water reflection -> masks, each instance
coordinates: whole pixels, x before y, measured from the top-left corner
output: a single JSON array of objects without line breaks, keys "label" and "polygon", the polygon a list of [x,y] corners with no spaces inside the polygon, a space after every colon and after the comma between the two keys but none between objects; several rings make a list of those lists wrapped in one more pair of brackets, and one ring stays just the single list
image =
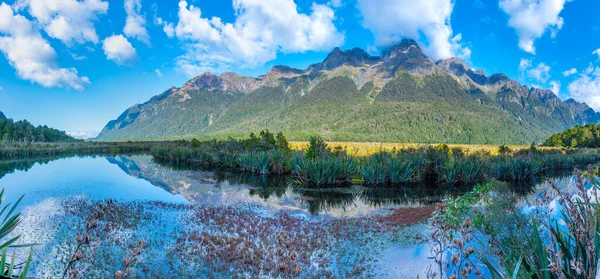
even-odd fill
[{"label": "water reflection", "polygon": [[201,204],[231,204],[237,202],[254,202],[278,208],[283,208],[306,211],[313,214],[325,213],[337,216],[353,216],[363,214],[380,208],[430,205],[441,201],[449,196],[457,195],[468,191],[470,187],[441,186],[430,183],[403,185],[398,185],[391,188],[355,186],[331,189],[312,189],[299,187],[291,177],[283,176],[269,176],[218,170],[209,170],[177,166],[164,166],[155,162],[148,156],[116,156],[106,158],[110,163],[117,164],[124,171],[132,176],[147,180],[156,186],[163,188],[172,193],[181,194],[190,201]]},{"label": "water reflection", "polygon": [[[184,197],[188,202],[210,205],[233,205],[241,203],[253,203],[275,208],[283,208],[308,212],[312,214],[325,213],[336,216],[354,216],[370,212],[377,209],[407,206],[421,206],[434,204],[452,196],[460,195],[470,190],[471,186],[437,185],[432,182],[427,183],[379,187],[369,187],[355,186],[333,189],[316,190],[297,186],[293,178],[285,176],[268,176],[218,170],[194,169],[161,165],[153,161],[152,157],[147,155],[119,155],[103,157],[74,157],[68,158],[46,157],[23,160],[0,160],[0,177],[4,187],[17,185],[21,188],[30,188],[49,197],[61,189],[67,192],[74,190],[97,198],[126,196],[125,192],[134,194],[126,197],[132,199],[138,197],[143,199],[147,194],[132,192],[137,186],[144,193],[154,191],[133,180],[122,178],[123,174],[157,187],[172,195]],[[544,184],[545,178],[523,183],[511,185],[516,191],[526,195],[536,192]],[[570,172],[547,174],[553,178],[570,177]],[[3,178],[8,174],[17,171],[24,172],[17,177]],[[19,189],[10,192],[21,193]],[[32,169],[36,164],[40,166]],[[122,171],[120,176],[118,169]]]}]

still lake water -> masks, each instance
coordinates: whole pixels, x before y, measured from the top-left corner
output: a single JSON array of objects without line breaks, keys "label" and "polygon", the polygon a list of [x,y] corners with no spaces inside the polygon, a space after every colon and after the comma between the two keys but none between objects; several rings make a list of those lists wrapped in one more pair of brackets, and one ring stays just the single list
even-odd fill
[{"label": "still lake water", "polygon": [[[44,244],[36,252],[38,259],[31,271],[38,277],[53,277],[61,267],[47,262],[64,260],[68,255],[62,247],[74,238],[73,227],[77,227],[77,220],[69,214],[69,201],[111,199],[125,203],[135,203],[132,207],[148,217],[136,226],[119,229],[118,234],[126,234],[128,239],[143,238],[150,243],[192,231],[205,230],[202,226],[189,226],[188,209],[179,212],[171,206],[164,210],[160,207],[140,205],[149,203],[218,208],[232,208],[250,212],[249,218],[259,214],[258,222],[264,219],[270,220],[278,212],[288,212],[307,222],[302,227],[326,220],[385,214],[396,208],[429,206],[450,196],[461,193],[467,190],[431,185],[416,185],[393,188],[366,188],[358,186],[320,191],[295,187],[293,179],[282,177],[268,177],[227,172],[204,170],[178,170],[156,164],[149,155],[121,155],[108,157],[78,157],[0,161],[0,188],[6,189],[3,202],[14,202],[24,194],[19,210],[25,213],[20,232],[26,241]],[[376,270],[367,277],[391,278],[423,276],[429,254],[427,245],[410,240],[396,240],[400,238],[411,239],[411,235],[426,232],[428,226],[422,224],[406,228],[406,232],[393,232],[394,237],[386,235],[374,237],[369,234],[359,238],[340,241],[339,250],[349,249],[355,241],[364,241],[363,247],[356,247],[357,253],[374,254],[370,268]],[[173,251],[178,242],[174,240],[149,246],[146,253],[160,258]],[[337,266],[327,273],[345,277],[344,268]],[[122,251],[104,251],[117,259],[122,258]],[[180,263],[170,258],[164,258],[158,263],[173,262]],[[366,259],[348,261],[349,266]],[[371,238],[384,239],[373,245]],[[215,277],[228,277],[232,274],[225,273]],[[323,273],[305,273],[306,277]],[[96,275],[107,271],[97,270]],[[310,265],[303,268],[310,271]],[[181,274],[180,278],[190,278]],[[199,271],[193,271],[194,277]]]},{"label": "still lake water", "polygon": [[81,196],[99,200],[110,199],[121,201],[158,201],[172,203],[189,203],[203,205],[231,205],[237,203],[255,203],[276,208],[305,211],[314,214],[322,213],[337,216],[353,216],[367,213],[383,207],[412,206],[431,204],[441,200],[449,189],[433,187],[410,186],[391,189],[387,188],[372,189],[356,186],[345,188],[326,190],[303,189],[295,187],[293,179],[282,177],[270,177],[226,172],[195,170],[176,170],[157,164],[147,155],[119,156],[107,157],[74,157],[62,158],[46,161],[0,161],[0,187],[5,189],[5,201],[12,202],[25,195],[20,206],[24,207],[41,202],[48,198],[57,198]]}]

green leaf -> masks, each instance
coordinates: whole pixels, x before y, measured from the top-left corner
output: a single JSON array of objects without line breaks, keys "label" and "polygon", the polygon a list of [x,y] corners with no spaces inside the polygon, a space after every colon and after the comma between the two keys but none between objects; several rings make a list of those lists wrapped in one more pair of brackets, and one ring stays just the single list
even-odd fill
[{"label": "green leaf", "polygon": [[33,249],[31,249],[28,258],[25,265],[18,278],[21,279],[25,279],[29,270],[32,259],[33,253]]},{"label": "green leaf", "polygon": [[512,276],[512,279],[517,279],[518,277],[519,270],[522,263],[523,257],[520,257],[518,261]]}]

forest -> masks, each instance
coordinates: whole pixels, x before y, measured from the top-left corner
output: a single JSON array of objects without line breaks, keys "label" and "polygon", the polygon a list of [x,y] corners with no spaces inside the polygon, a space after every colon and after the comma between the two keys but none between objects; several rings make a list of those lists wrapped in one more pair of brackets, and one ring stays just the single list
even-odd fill
[{"label": "forest", "polygon": [[68,135],[66,132],[44,126],[34,126],[26,120],[14,121],[11,119],[5,117],[4,114],[0,113],[0,141],[5,142],[70,142],[77,141],[76,139]]},{"label": "forest", "polygon": [[600,147],[600,125],[596,124],[589,124],[584,126],[578,126],[553,135],[545,141],[544,145],[554,147],[588,148],[596,148]]}]

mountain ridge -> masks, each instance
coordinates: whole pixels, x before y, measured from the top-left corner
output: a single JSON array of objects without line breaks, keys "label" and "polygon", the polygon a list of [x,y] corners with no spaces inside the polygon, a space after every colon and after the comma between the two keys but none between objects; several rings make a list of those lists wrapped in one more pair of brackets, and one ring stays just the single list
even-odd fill
[{"label": "mountain ridge", "polygon": [[109,122],[96,140],[142,140],[193,137],[207,138],[242,135],[257,130],[268,129],[287,132],[291,139],[305,139],[312,134],[323,134],[334,140],[470,143],[528,143],[535,140],[539,141],[554,133],[576,125],[599,122],[600,116],[588,106],[574,101],[563,102],[552,91],[527,87],[503,74],[486,75],[483,71],[475,71],[459,58],[449,58],[435,62],[426,56],[415,40],[403,39],[400,43],[384,51],[378,56],[373,56],[359,48],[348,50],[334,49],[322,62],[311,65],[304,71],[279,64],[260,77],[247,77],[228,72],[217,75],[206,73],[191,79],[179,88],[173,87],[145,103],[132,106],[116,119]]}]

